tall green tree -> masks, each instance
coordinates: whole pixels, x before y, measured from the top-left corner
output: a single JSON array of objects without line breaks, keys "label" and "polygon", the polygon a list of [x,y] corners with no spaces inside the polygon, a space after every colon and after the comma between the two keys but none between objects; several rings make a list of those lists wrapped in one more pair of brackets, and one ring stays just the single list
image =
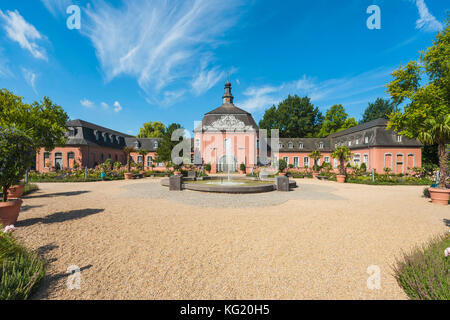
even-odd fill
[{"label": "tall green tree", "polygon": [[165,131],[161,141],[158,146],[158,148],[156,152],[157,158],[156,162],[161,162],[166,164],[170,164],[172,159],[171,160],[171,155],[173,148],[180,142],[174,141],[172,141],[172,135],[175,130],[180,129],[181,129],[181,125],[176,123],[173,123],[169,125]]},{"label": "tall green tree", "polygon": [[[399,111],[391,113],[388,129],[392,129],[409,138],[417,138],[423,143],[428,145],[437,144],[440,170],[439,188],[445,188],[445,184],[448,177],[448,155],[446,148],[450,138],[450,16],[448,16],[445,29],[437,34],[432,46],[422,52],[419,61],[413,61],[391,73],[394,79],[387,85],[389,93],[396,104],[406,102],[403,112]],[[426,76],[428,81],[421,85],[421,76]]]},{"label": "tall green tree", "polygon": [[308,97],[300,97],[296,95],[293,96],[289,95],[287,99],[279,103],[278,107],[273,106],[266,110],[263,118],[259,124],[260,129],[268,129],[268,136],[270,136],[270,129],[279,129],[279,133],[280,137],[313,137],[317,135],[320,129],[323,117],[318,108],[313,105]]},{"label": "tall green tree", "polygon": [[327,111],[320,130],[319,133],[319,137],[325,137],[335,132],[341,131],[357,125],[356,121],[353,117],[349,118],[347,113],[345,111],[344,107],[340,104],[334,105],[329,109]]},{"label": "tall green tree", "polygon": [[160,122],[157,121],[153,122],[148,122],[144,123],[142,127],[140,129],[139,133],[137,137],[140,138],[162,138],[166,129],[165,125]]},{"label": "tall green tree", "polygon": [[0,92],[0,126],[13,126],[22,131],[33,141],[34,148],[37,152],[40,148],[44,148],[49,151],[55,148],[56,146],[65,144],[65,134],[67,130],[66,122],[70,119],[61,106],[53,103],[48,97],[44,97],[42,101],[38,102],[33,102],[31,105],[23,103],[22,98],[3,88]]},{"label": "tall green tree", "polygon": [[397,111],[394,103],[390,100],[381,98],[377,98],[374,102],[370,102],[364,112],[363,117],[359,123],[362,124],[380,118],[389,119],[389,115],[393,112]]}]

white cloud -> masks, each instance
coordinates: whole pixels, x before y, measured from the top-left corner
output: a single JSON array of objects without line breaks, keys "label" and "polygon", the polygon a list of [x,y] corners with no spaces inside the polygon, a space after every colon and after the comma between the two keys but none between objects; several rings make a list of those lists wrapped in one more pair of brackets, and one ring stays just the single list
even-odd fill
[{"label": "white cloud", "polygon": [[117,100],[114,104],[114,112],[118,113],[118,112],[122,111],[123,108],[122,107],[118,101]]},{"label": "white cloud", "polygon": [[32,72],[32,71],[25,68],[22,68],[22,71],[24,78],[28,84],[32,87],[33,91],[37,94],[36,85],[36,81],[37,77],[36,73]]},{"label": "white cloud", "polygon": [[221,43],[224,33],[234,25],[237,20],[239,12],[239,1],[235,0],[224,1],[220,0],[183,0],[171,1],[143,0],[138,2],[132,1],[122,1],[118,7],[99,0],[85,10],[82,33],[90,39],[94,47],[106,80],[109,81],[120,75],[128,75],[136,78],[137,82],[147,95],[148,100],[158,102],[167,98],[164,91],[168,90],[170,97],[181,92],[181,87],[174,82],[181,79],[183,83],[190,82],[194,93],[199,94],[209,89],[223,72],[218,67],[202,68],[201,60],[210,58],[214,49]]},{"label": "white cloud", "polygon": [[109,105],[107,103],[103,102],[101,102],[101,105],[104,110],[108,110],[109,109]]},{"label": "white cloud", "polygon": [[392,70],[391,68],[379,68],[367,72],[351,76],[320,81],[314,78],[303,75],[300,79],[276,85],[266,85],[259,87],[250,87],[243,93],[246,97],[240,105],[246,110],[251,111],[257,111],[264,110],[275,104],[276,105],[284,99],[290,94],[296,94],[300,96],[308,96],[314,104],[324,107],[328,107],[334,104],[352,105],[357,104],[363,101],[369,102],[374,95],[378,96],[383,93],[383,89],[389,78],[389,75]]},{"label": "white cloud", "polygon": [[12,11],[7,11],[4,14],[0,9],[0,20],[3,20],[5,29],[9,38],[14,41],[18,43],[23,49],[27,50],[36,58],[40,59],[47,60],[47,55],[45,49],[39,46],[36,42],[37,40],[41,40],[44,38],[35,27],[27,22],[20,14],[16,9],[13,13]]},{"label": "white cloud", "polygon": [[94,103],[91,101],[87,99],[84,99],[80,101],[80,102],[83,107],[90,108],[94,106]]},{"label": "white cloud", "polygon": [[56,16],[60,14],[64,14],[66,11],[67,7],[71,5],[73,1],[69,0],[41,0],[42,3],[52,15]]},{"label": "white cloud", "polygon": [[416,21],[416,27],[417,29],[421,29],[426,31],[435,32],[439,31],[443,29],[443,24],[436,19],[429,11],[427,6],[426,5],[424,0],[417,0],[415,1],[419,14],[420,18]]}]

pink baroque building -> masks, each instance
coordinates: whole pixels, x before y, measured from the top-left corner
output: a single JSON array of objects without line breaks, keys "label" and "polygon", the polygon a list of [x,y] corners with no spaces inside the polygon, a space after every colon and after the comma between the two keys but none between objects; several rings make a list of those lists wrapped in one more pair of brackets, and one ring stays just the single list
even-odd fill
[{"label": "pink baroque building", "polygon": [[[292,167],[301,169],[313,166],[313,161],[308,154],[317,149],[322,155],[319,164],[329,162],[336,170],[339,162],[330,156],[336,147],[342,145],[347,146],[352,152],[351,165],[359,166],[364,162],[367,169],[381,173],[388,167],[393,173],[402,174],[411,173],[413,167],[421,167],[422,161],[421,144],[416,140],[408,139],[391,130],[386,130],[388,120],[378,119],[335,133],[323,138],[304,138],[300,137],[278,138],[274,137],[267,139],[264,131],[260,131],[251,114],[235,106],[230,83],[226,83],[221,106],[205,114],[201,122],[194,128],[194,138],[190,139],[192,163],[200,167],[210,163],[212,173],[238,171],[243,163],[247,173],[262,165],[276,166],[279,159],[283,159]],[[146,150],[146,154],[142,155],[137,152],[131,154],[132,160],[137,163],[143,163],[146,170],[165,170],[164,164],[156,162],[156,155],[161,139],[138,138],[81,120],[68,121],[67,141],[65,146],[57,147],[49,153],[42,149],[36,156],[36,170],[42,171],[73,168],[76,162],[78,166],[92,168],[108,159],[126,164],[126,155],[122,148],[133,146],[136,151]]]}]

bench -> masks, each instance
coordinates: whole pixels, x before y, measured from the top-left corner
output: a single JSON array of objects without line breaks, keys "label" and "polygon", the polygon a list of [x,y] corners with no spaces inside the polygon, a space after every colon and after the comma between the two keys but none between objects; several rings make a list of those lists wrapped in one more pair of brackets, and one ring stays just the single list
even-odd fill
[{"label": "bench", "polygon": [[327,180],[330,178],[327,176],[317,176],[317,179],[322,180]]}]

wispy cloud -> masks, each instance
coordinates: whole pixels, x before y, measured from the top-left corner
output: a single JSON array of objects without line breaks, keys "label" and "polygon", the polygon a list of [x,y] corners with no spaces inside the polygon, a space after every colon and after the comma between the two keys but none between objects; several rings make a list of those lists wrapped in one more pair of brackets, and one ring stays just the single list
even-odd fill
[{"label": "wispy cloud", "polygon": [[100,104],[104,110],[108,110],[109,109],[109,105],[107,103],[103,102],[100,103],[102,104]]},{"label": "wispy cloud", "polygon": [[[217,66],[202,66],[201,61],[210,57],[215,48],[222,43],[224,33],[234,25],[238,17],[240,2],[236,0],[223,1],[219,0],[189,0],[163,1],[149,0],[136,2],[132,1],[123,1],[118,5],[114,6],[100,0],[86,9],[83,24],[82,33],[90,39],[94,47],[106,80],[109,81],[120,75],[128,75],[136,78],[139,85],[146,94],[149,101],[170,101],[181,92],[189,92],[181,90],[179,83],[191,83],[193,94],[200,94],[211,88],[217,81],[217,77],[223,76],[223,70]],[[178,84],[174,81],[182,79]]]},{"label": "wispy cloud", "polygon": [[428,7],[426,5],[424,0],[416,0],[415,3],[417,7],[419,14],[420,18],[416,21],[416,27],[417,29],[421,29],[425,31],[435,32],[439,31],[443,29],[443,24],[436,19],[429,11]]},{"label": "wispy cloud", "polygon": [[117,100],[114,104],[114,112],[118,113],[118,112],[122,111],[123,108],[122,107],[118,101]]},{"label": "wispy cloud", "polygon": [[4,24],[4,28],[6,31],[9,38],[14,41],[18,43],[23,49],[27,50],[36,58],[40,59],[47,60],[47,55],[45,49],[36,43],[38,40],[42,40],[44,38],[35,27],[26,21],[20,14],[17,10],[13,11],[6,11],[6,13],[0,10],[0,20],[2,20]]},{"label": "wispy cloud", "polygon": [[36,85],[37,74],[30,70],[25,68],[22,68],[22,72],[25,80],[32,88],[35,93],[37,94]]},{"label": "wispy cloud", "polygon": [[84,99],[80,101],[80,104],[84,107],[88,108],[92,108],[94,105],[95,104],[91,101],[87,99]]},{"label": "wispy cloud", "polygon": [[265,85],[258,87],[251,87],[244,91],[244,96],[246,97],[240,105],[245,109],[249,111],[260,111],[280,102],[287,97],[288,94],[296,94],[310,97],[312,102],[323,108],[336,104],[341,103],[345,105],[355,105],[361,103],[361,101],[369,102],[374,96],[378,96],[384,92],[383,88],[393,68],[378,68],[367,72],[351,76],[320,81],[315,78],[304,75],[297,80],[286,82],[279,85]]},{"label": "wispy cloud", "polygon": [[42,3],[52,15],[56,16],[65,13],[68,6],[72,5],[72,0],[41,0]]}]

